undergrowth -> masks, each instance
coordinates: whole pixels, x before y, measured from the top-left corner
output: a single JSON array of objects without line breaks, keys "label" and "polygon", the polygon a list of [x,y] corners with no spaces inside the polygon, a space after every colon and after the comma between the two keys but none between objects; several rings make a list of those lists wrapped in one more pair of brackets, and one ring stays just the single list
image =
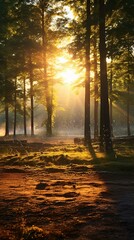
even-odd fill
[{"label": "undergrowth", "polygon": [[3,148],[0,158],[0,166],[8,166],[12,167],[15,166],[20,167],[41,168],[45,168],[49,172],[53,172],[57,171],[61,169],[61,171],[66,168],[77,169],[77,165],[82,167],[82,166],[86,166],[86,171],[88,171],[88,167],[98,171],[134,171],[134,142],[119,142],[114,144],[114,149],[116,154],[115,158],[109,158],[103,153],[99,152],[99,148],[95,142],[92,147],[93,150],[91,151],[81,144],[72,144],[56,145],[52,144],[48,146],[44,146],[44,147],[41,151],[34,148],[28,152],[29,146],[25,146],[25,152],[22,153],[20,147],[12,149],[12,153],[8,154],[6,148],[3,154]]}]

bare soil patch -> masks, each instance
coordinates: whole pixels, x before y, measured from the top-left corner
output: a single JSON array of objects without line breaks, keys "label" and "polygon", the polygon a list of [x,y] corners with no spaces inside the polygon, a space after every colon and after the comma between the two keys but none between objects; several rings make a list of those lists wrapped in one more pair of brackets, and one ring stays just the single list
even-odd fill
[{"label": "bare soil patch", "polygon": [[34,143],[36,146],[28,144],[21,147],[10,145],[11,149],[4,154],[2,149],[0,164],[0,239],[3,240],[32,240],[30,239],[58,240],[62,239],[67,240],[77,239],[78,240],[114,240],[134,240],[134,176],[133,172],[112,170],[104,171],[95,167],[91,154],[81,145],[68,144],[48,145],[39,145]]}]

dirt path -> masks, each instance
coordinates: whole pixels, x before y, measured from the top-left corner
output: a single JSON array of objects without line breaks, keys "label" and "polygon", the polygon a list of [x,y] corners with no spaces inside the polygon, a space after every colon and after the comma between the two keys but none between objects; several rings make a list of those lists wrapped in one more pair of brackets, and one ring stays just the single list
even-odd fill
[{"label": "dirt path", "polygon": [[[81,240],[114,240],[134,240],[134,232],[133,228],[134,222],[134,176],[132,175],[119,174],[113,173],[96,172],[92,170],[87,172],[77,171],[68,171],[62,172],[60,168],[56,173],[52,169],[48,172],[36,169],[36,171],[26,168],[17,168],[15,167],[9,168],[1,167],[0,188],[0,240],[6,240],[10,239],[14,240],[21,239],[24,231],[28,230],[28,226],[34,225],[43,230],[45,234],[46,238],[35,238],[33,239],[70,240],[74,239]],[[25,238],[29,240],[33,238]]]}]

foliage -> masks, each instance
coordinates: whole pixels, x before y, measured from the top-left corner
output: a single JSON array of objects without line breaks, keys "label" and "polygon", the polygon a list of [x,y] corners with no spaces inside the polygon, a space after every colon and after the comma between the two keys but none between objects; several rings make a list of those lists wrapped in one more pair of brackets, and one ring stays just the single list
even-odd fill
[{"label": "foliage", "polygon": [[[13,1],[8,1],[0,0],[0,23],[1,27],[0,36],[0,98],[1,102],[0,107],[0,112],[5,112],[5,104],[8,105],[8,111],[14,112],[14,107],[16,104],[17,110],[17,118],[24,115],[24,77],[26,80],[26,91],[25,95],[26,99],[25,105],[27,118],[31,118],[31,113],[34,112],[35,106],[42,104],[45,106],[45,112],[49,111],[52,112],[52,123],[54,126],[57,105],[55,87],[60,81],[56,79],[57,69],[57,56],[63,52],[68,51],[72,57],[75,64],[81,73],[81,78],[76,85],[82,87],[84,86],[85,53],[86,15],[86,1],[77,0],[77,1],[68,0],[48,1],[21,1],[17,0]],[[108,68],[109,98],[117,104],[123,102],[127,105],[128,101],[133,105],[133,96],[134,92],[133,87],[134,83],[133,76],[133,48],[133,4],[131,0],[123,1],[125,0],[116,1],[106,0],[106,35],[107,57],[111,62],[107,63]],[[90,36],[91,46],[91,72],[95,71],[95,55],[97,63],[96,72],[96,77],[91,77],[91,96],[95,97],[99,102],[99,92],[100,87],[99,78],[99,66],[100,62],[99,55],[99,38],[98,33],[99,29],[98,22],[98,1],[91,1],[91,32]],[[42,43],[42,8],[44,12],[44,18],[45,42],[46,66],[44,66],[43,58],[44,50]],[[44,77],[44,69],[47,69],[47,78]],[[99,90],[95,93],[95,85],[96,83]],[[73,17],[67,16],[70,10]],[[17,81],[17,88],[15,88],[15,78]],[[47,102],[47,94],[49,97],[49,105]],[[31,98],[33,101],[33,106],[30,105]],[[46,91],[45,87],[47,82],[48,87]],[[17,95],[15,104],[15,92]],[[47,119],[43,122],[47,125]]]}]

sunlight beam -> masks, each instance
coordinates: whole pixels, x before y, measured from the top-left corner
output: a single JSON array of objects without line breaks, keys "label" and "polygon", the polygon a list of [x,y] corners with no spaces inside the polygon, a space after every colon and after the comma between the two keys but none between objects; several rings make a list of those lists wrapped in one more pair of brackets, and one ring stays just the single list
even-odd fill
[{"label": "sunlight beam", "polygon": [[70,85],[74,83],[78,78],[78,77],[74,69],[69,68],[65,70],[66,71],[61,72],[61,78],[63,79],[63,83],[66,84]]}]

